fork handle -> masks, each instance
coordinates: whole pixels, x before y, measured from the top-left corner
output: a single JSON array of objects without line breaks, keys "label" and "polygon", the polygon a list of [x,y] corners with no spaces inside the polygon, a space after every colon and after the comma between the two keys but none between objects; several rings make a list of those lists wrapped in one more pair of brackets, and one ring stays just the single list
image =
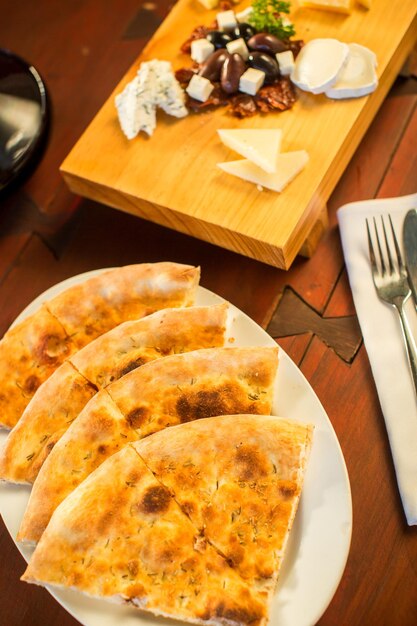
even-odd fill
[{"label": "fork handle", "polygon": [[399,313],[404,340],[405,342],[408,360],[413,379],[415,391],[417,395],[417,350],[413,335],[412,335],[407,317],[405,313],[403,303],[400,305],[395,305]]}]

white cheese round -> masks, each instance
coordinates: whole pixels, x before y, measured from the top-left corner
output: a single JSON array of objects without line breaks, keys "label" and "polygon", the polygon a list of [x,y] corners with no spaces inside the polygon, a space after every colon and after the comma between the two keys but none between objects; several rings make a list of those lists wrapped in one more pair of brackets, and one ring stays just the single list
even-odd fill
[{"label": "white cheese round", "polygon": [[301,50],[296,60],[295,65],[290,77],[293,83],[303,90],[316,94],[323,93],[327,91],[337,80],[339,73],[346,62],[349,54],[349,46],[335,39],[328,38],[310,40]]},{"label": "white cheese round", "polygon": [[355,43],[348,44],[350,52],[347,62],[339,73],[336,83],[331,88],[326,91],[326,96],[336,99],[359,97],[367,95],[376,89],[378,81],[375,69],[377,65],[376,55],[372,51],[365,47]]}]

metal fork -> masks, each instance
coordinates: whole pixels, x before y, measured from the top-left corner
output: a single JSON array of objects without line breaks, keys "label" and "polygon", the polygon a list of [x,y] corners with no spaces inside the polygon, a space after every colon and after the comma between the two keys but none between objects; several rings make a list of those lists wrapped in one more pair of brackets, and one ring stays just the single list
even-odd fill
[{"label": "metal fork", "polygon": [[379,255],[379,262],[377,261],[372,240],[368,219],[366,219],[366,224],[368,239],[369,251],[373,280],[379,298],[386,303],[394,307],[398,313],[410,368],[414,384],[414,388],[417,395],[417,352],[416,345],[405,314],[404,305],[410,296],[411,292],[408,281],[406,268],[403,263],[401,252],[399,247],[390,215],[388,215],[396,256],[397,263],[394,264],[385,226],[384,219],[381,215],[381,222],[385,242],[386,254],[385,258],[382,248],[375,217],[373,219],[377,248]]}]

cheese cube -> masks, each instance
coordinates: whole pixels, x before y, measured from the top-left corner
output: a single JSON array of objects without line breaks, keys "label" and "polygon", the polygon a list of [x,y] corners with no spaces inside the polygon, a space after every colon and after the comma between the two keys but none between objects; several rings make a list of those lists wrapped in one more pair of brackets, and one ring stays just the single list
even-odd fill
[{"label": "cheese cube", "polygon": [[251,95],[256,95],[257,92],[263,84],[265,79],[265,73],[261,71],[254,68],[249,68],[241,75],[239,82],[239,91]]},{"label": "cheese cube", "polygon": [[206,101],[214,88],[214,85],[207,79],[201,76],[194,74],[191,80],[186,89],[186,91],[190,97],[191,97],[202,102]]},{"label": "cheese cube", "polygon": [[250,6],[240,12],[236,13],[236,18],[239,23],[247,23],[249,17],[252,13],[253,9],[252,6]]},{"label": "cheese cube", "polygon": [[214,52],[215,48],[213,44],[203,37],[202,39],[198,39],[191,42],[191,58],[198,63],[202,63]]},{"label": "cheese cube", "polygon": [[237,22],[235,14],[232,10],[227,10],[229,11],[224,11],[217,14],[216,17],[218,25],[218,30],[224,31],[233,30],[237,26]]},{"label": "cheese cube", "polygon": [[276,59],[278,63],[281,75],[285,76],[290,75],[294,67],[294,56],[292,50],[281,52],[276,54]]},{"label": "cheese cube", "polygon": [[245,62],[249,56],[249,52],[245,42],[243,38],[239,38],[230,42],[225,45],[227,49],[230,54],[234,54],[236,53],[240,55]]}]

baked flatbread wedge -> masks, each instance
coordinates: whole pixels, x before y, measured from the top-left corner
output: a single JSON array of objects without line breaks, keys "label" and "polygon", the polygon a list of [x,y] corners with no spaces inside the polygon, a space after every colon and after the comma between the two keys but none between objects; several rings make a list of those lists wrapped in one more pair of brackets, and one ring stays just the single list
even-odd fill
[{"label": "baked flatbread wedge", "polygon": [[221,624],[227,626],[261,626],[267,621],[267,594],[249,586],[214,548],[202,538],[171,496],[169,490],[156,480],[137,454],[129,445],[106,461],[65,500],[55,512],[22,577],[26,582],[72,588],[93,596],[131,604],[145,611],[198,624]]},{"label": "baked flatbread wedge", "polygon": [[193,303],[199,278],[199,268],[178,264],[165,262],[161,263],[132,265],[104,272],[66,290],[47,302],[35,313],[8,331],[0,342],[0,425],[9,428],[14,426],[37,389],[68,357],[100,335],[124,321],[137,319],[162,308],[187,306]]},{"label": "baked flatbread wedge", "polygon": [[132,444],[159,481],[167,488],[196,527],[205,537],[247,581],[272,593],[275,588],[285,548],[297,507],[303,483],[304,473],[312,439],[312,426],[270,416],[241,415],[220,417],[194,422],[157,433],[151,437]]},{"label": "baked flatbread wedge", "polygon": [[273,388],[278,362],[278,347],[212,348],[158,359],[131,372],[98,393],[86,406],[52,450],[40,471],[34,485],[18,535],[18,540],[32,543],[38,541],[54,510],[70,492],[110,455],[119,447],[170,426],[210,416],[242,412],[263,414],[271,412],[273,397]]},{"label": "baked flatbread wedge", "polygon": [[199,268],[167,262],[125,266],[104,272],[66,290],[47,303],[48,309],[60,322],[78,350],[97,337],[125,321],[138,319],[163,308],[187,306],[193,304],[200,274]]},{"label": "baked flatbread wedge", "polygon": [[0,342],[0,426],[10,427],[14,426],[32,397],[41,384],[75,351],[75,347],[60,323],[48,310],[44,305],[37,312],[8,331]]},{"label": "baked flatbread wedge", "polygon": [[0,455],[0,479],[16,482],[33,482],[49,452],[95,393],[120,377],[145,363],[165,355],[185,352],[201,348],[223,346],[228,304],[221,304],[208,307],[197,307],[165,309],[138,320],[125,322],[97,338],[74,355],[51,375],[36,392],[16,426],[10,433]]}]

